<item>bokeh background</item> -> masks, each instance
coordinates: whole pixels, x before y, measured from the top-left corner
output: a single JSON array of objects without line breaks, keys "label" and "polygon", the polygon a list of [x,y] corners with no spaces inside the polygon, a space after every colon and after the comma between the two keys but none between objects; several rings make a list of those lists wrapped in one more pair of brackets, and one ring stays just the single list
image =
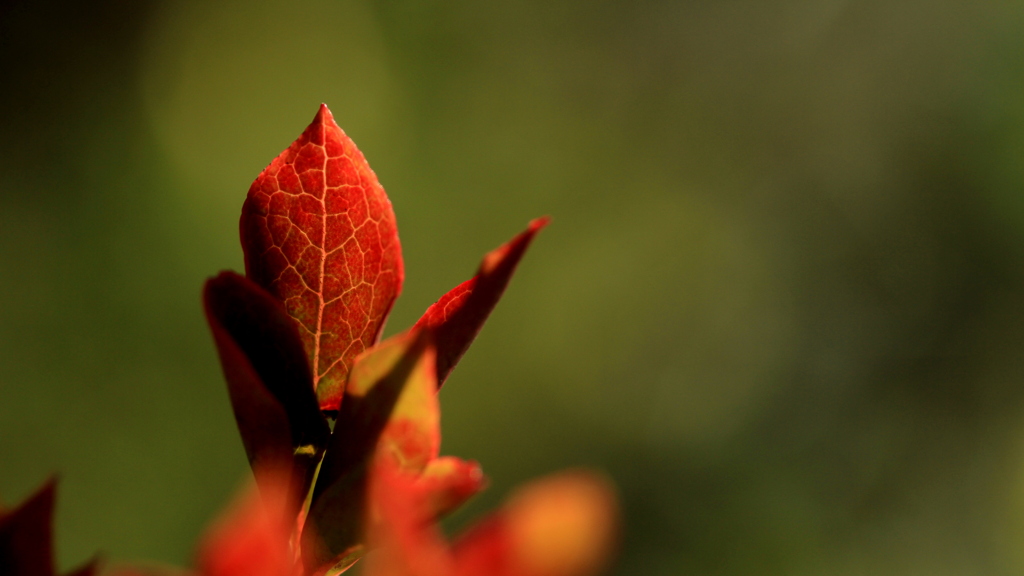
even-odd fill
[{"label": "bokeh background", "polygon": [[56,527],[60,566],[68,568],[100,550],[112,561],[190,562],[194,540],[243,482],[247,468],[198,298],[203,279],[223,269],[242,269],[236,222],[248,184],[306,126],[323,100],[362,149],[395,203],[408,279],[387,331],[406,328],[443,292],[472,274],[481,256],[543,213],[555,218],[527,256],[502,303],[443,391],[444,452],[482,461],[493,486],[447,526],[454,531],[499,503],[515,484],[570,465],[603,468],[619,486],[626,520],[621,552],[610,573],[625,575],[1007,575],[1024,573],[1024,3],[941,0],[427,1],[7,1],[0,11],[0,493],[11,505],[56,471],[62,477]]}]

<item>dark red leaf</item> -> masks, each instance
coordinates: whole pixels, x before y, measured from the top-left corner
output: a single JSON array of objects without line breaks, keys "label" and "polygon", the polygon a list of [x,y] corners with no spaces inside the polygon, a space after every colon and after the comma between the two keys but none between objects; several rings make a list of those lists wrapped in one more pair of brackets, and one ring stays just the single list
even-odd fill
[{"label": "dark red leaf", "polygon": [[501,297],[519,262],[537,232],[547,225],[549,217],[534,219],[525,230],[507,243],[489,253],[485,256],[475,277],[457,286],[428,308],[416,325],[417,328],[426,328],[433,331],[437,350],[437,374],[438,388],[442,385],[480,331],[490,313]]},{"label": "dark red leaf", "polygon": [[377,342],[388,314],[401,288],[404,272],[394,214],[389,199],[360,151],[336,124],[325,104],[304,133],[263,171],[250,188],[243,208],[240,226],[247,276],[283,302],[289,314],[297,320],[313,374],[313,381],[322,408],[329,411],[339,408],[348,374],[356,355]]},{"label": "dark red leaf", "polygon": [[0,573],[4,576],[51,576],[54,572],[52,556],[52,523],[55,495],[55,480],[51,479],[19,507],[0,516]]},{"label": "dark red leaf", "polygon": [[[52,520],[54,511],[56,480],[51,479],[34,494],[14,510],[5,510],[0,507],[0,576],[53,576],[54,570],[52,536]],[[95,559],[65,575],[67,576],[93,576],[98,570],[99,561]]]},{"label": "dark red leaf", "polygon": [[276,299],[251,281],[233,272],[223,272],[207,282],[204,289],[205,311],[220,357],[232,405],[249,461],[255,470],[265,466],[278,467],[282,461],[293,461],[298,475],[297,494],[305,494],[331,431],[319,408],[304,350],[293,320]]}]

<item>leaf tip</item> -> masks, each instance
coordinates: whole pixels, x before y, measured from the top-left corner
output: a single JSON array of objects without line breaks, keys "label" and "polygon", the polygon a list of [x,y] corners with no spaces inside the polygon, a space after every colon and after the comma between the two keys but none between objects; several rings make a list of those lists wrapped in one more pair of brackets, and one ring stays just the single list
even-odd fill
[{"label": "leaf tip", "polygon": [[499,266],[504,265],[509,267],[509,274],[514,269],[537,233],[549,224],[551,216],[543,216],[530,221],[527,228],[505,244],[485,255],[480,267],[478,274],[484,276],[492,274]]},{"label": "leaf tip", "polygon": [[549,224],[551,220],[551,216],[546,215],[541,217],[536,218],[530,221],[528,228],[529,232],[534,234],[539,231],[545,227]]},{"label": "leaf tip", "polygon": [[314,119],[314,123],[331,124],[335,123],[333,115],[326,103],[321,103]]}]

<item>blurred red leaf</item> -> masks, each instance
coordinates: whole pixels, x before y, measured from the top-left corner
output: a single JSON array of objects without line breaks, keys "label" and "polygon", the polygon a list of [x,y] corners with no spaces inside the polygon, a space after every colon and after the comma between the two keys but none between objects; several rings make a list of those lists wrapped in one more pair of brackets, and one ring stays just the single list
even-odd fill
[{"label": "blurred red leaf", "polygon": [[53,513],[55,494],[55,481],[51,479],[17,508],[0,517],[0,574],[14,576],[40,576],[53,574],[52,543],[52,533],[51,524]]},{"label": "blurred red leaf", "polygon": [[415,327],[428,328],[434,332],[437,349],[437,374],[438,388],[442,385],[475,338],[491,312],[502,296],[520,260],[536,234],[549,223],[549,217],[534,219],[526,230],[505,244],[487,254],[484,258],[475,277],[458,285],[429,307],[417,323]]},{"label": "blurred red leaf", "polygon": [[368,576],[452,576],[455,571],[454,559],[431,512],[427,495],[417,488],[417,476],[402,471],[391,459],[382,458],[375,461],[369,489],[371,508],[367,516],[374,517],[376,521],[370,523],[369,543],[373,551],[367,558],[364,573]]},{"label": "blurred red leaf", "polygon": [[487,482],[479,464],[474,461],[467,461],[454,457],[447,456],[434,459],[425,467],[416,481],[417,489],[425,494],[427,512],[435,518],[448,514],[456,509],[471,497],[485,488]]},{"label": "blurred red leaf", "polygon": [[[55,572],[53,558],[52,533],[52,523],[55,499],[56,481],[52,478],[17,508],[9,511],[0,510],[0,576],[52,576]],[[73,571],[69,576],[92,576],[96,570],[96,562],[93,561]]]},{"label": "blurred red leaf", "polygon": [[449,546],[432,515],[429,494],[423,490],[419,478],[402,471],[387,459],[377,459],[370,488],[372,510],[379,518],[372,526],[370,544],[375,550],[367,557],[366,576],[587,576],[601,570],[615,545],[617,518],[616,500],[609,484],[600,476],[584,471],[564,472],[535,481],[517,491],[500,510],[476,525]]},{"label": "blurred red leaf", "polygon": [[265,469],[259,491],[248,489],[207,533],[203,540],[198,552],[196,565],[201,576],[299,576],[303,569],[292,549],[290,539],[294,525],[294,511],[296,504],[290,485],[290,472],[287,467]]},{"label": "blurred red leaf", "polygon": [[289,313],[297,320],[313,374],[313,381],[322,409],[335,411],[341,403],[347,376],[356,355],[377,342],[387,316],[402,287],[404,272],[394,213],[386,194],[360,151],[335,122],[326,105],[321,105],[316,117],[299,138],[261,173],[250,188],[243,208],[240,226],[247,276],[283,302]]},{"label": "blurred red leaf", "polygon": [[288,462],[261,465],[259,486],[249,485],[207,530],[197,547],[194,570],[186,570],[163,565],[121,566],[107,572],[108,576],[302,576],[304,572],[294,547],[295,510],[298,506],[291,484],[292,472]]}]

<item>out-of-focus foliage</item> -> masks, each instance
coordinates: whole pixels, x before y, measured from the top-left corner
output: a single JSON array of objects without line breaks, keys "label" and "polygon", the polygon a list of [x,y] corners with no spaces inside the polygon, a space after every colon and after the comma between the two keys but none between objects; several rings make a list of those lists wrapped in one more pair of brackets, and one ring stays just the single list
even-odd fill
[{"label": "out-of-focus foliage", "polygon": [[496,483],[451,522],[462,527],[525,479],[572,464],[604,467],[622,491],[625,541],[615,574],[1018,574],[1024,571],[1024,40],[1024,7],[1014,2],[897,1],[427,2],[19,2],[0,3],[0,384],[0,492],[8,503],[22,499],[54,469],[63,473],[55,536],[62,570],[101,547],[114,559],[154,558],[185,565],[195,538],[245,473],[246,465],[198,298],[203,278],[222,268],[240,269],[238,213],[251,179],[285,146],[321,100],[365,153],[395,205],[409,280],[390,325],[408,327],[437,296],[474,272],[479,257],[539,213],[555,217],[474,346],[443,390],[445,451],[478,460]]},{"label": "out-of-focus foliage", "polygon": [[[56,491],[56,483],[52,478],[34,494],[11,510],[0,509],[0,570],[6,576],[57,576],[54,567],[52,533],[52,524]],[[96,562],[93,561],[77,569],[67,576],[93,576],[97,569]]]}]

